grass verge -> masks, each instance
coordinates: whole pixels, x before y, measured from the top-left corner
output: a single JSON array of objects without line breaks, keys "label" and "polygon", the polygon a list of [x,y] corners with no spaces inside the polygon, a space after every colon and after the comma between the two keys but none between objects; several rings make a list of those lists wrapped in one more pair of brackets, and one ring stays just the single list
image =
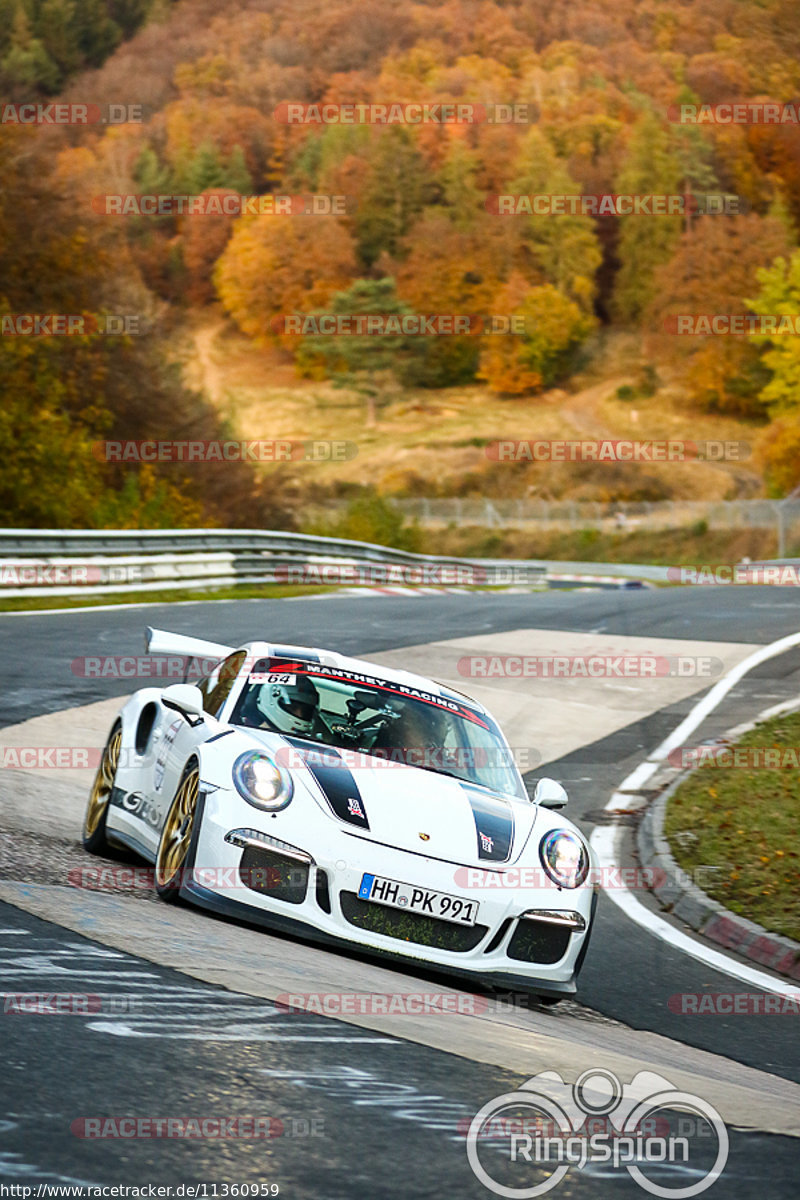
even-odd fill
[{"label": "grass verge", "polygon": [[20,597],[3,600],[0,595],[0,612],[34,611],[56,609],[76,609],[109,605],[171,603],[181,601],[199,602],[222,600],[267,599],[284,598],[339,590],[337,588],[313,585],[275,584],[229,586],[228,587],[183,589],[156,591],[130,591],[106,594],[95,593],[88,590],[85,595]]},{"label": "grass verge", "polygon": [[704,882],[704,891],[727,908],[775,933],[800,940],[800,713],[791,713],[760,723],[736,743],[736,749],[783,751],[780,767],[755,766],[765,755],[746,754],[747,766],[700,765],[676,790],[667,807],[665,832],[677,863],[688,872],[700,866],[716,868],[712,884]]},{"label": "grass verge", "polygon": [[[753,560],[774,558],[777,553],[776,538],[773,530],[759,529],[710,530],[701,521],[696,526],[657,530],[634,530],[618,533],[589,528],[582,529],[540,531],[517,528],[493,530],[471,526],[457,527],[453,525],[439,530],[418,526],[417,548],[425,553],[467,557],[504,557],[520,559],[544,559],[555,563],[561,561],[632,563],[659,565],[737,564],[746,556]],[[800,547],[790,547],[790,554]]]}]

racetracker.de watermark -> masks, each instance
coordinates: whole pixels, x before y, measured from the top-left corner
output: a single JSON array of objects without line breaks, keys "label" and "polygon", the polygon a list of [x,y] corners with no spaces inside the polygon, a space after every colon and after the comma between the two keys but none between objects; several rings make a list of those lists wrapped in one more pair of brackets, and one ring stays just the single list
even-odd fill
[{"label": "racetracker.de watermark", "polygon": [[782,995],[764,993],[683,993],[671,995],[666,1003],[670,1011],[679,1015],[724,1016],[800,1016],[800,992]]},{"label": "racetracker.de watermark", "polygon": [[60,563],[14,562],[2,561],[0,565],[0,587],[21,587],[74,586],[95,584],[136,582],[142,579],[142,568],[134,564],[103,564]]},{"label": "racetracker.de watermark", "polygon": [[80,678],[147,679],[165,679],[169,680],[202,679],[210,675],[220,660],[211,658],[159,655],[109,655],[105,656],[84,656],[73,659],[70,665],[71,673]]},{"label": "racetracker.de watermark", "polygon": [[[195,865],[182,873],[181,882],[191,882],[210,891],[243,898],[255,892],[263,893],[295,887],[303,890],[309,881],[306,868],[284,868],[266,866],[222,867],[204,867]],[[155,887],[155,872],[153,867],[146,866],[134,867],[105,865],[91,866],[71,868],[67,875],[67,885],[82,890],[111,893],[140,894],[151,894]],[[121,807],[128,815],[138,816],[155,830],[160,829],[162,817],[155,805],[135,794],[122,800]]]},{"label": "racetracker.de watermark", "polygon": [[743,461],[750,457],[750,447],[746,442],[712,440],[696,442],[679,439],[645,439],[559,440],[531,439],[498,439],[485,446],[485,455],[489,460],[499,462],[553,462],[608,463],[699,462]]},{"label": "racetracker.de watermark", "polygon": [[165,462],[188,463],[223,462],[344,462],[353,460],[358,454],[358,444],[345,440],[311,439],[260,438],[243,440],[139,440],[94,442],[92,448],[93,456],[102,462]]},{"label": "racetracker.de watermark", "polygon": [[[87,1139],[135,1140],[142,1139],[217,1140],[265,1140],[286,1135],[288,1129],[282,1120],[265,1116],[227,1116],[216,1113],[212,1115],[178,1116],[122,1116],[78,1117],[71,1122],[70,1131],[76,1138]],[[308,1131],[303,1136],[323,1136],[324,1123],[322,1118],[315,1118],[315,1134],[310,1133],[311,1121],[307,1121]]]},{"label": "racetracker.de watermark", "polygon": [[50,993],[31,992],[27,993],[2,993],[2,1013],[17,1015],[90,1015],[100,1014],[117,1015],[143,1012],[144,1005],[141,997],[120,994]]},{"label": "racetracker.de watermark", "polygon": [[691,336],[800,336],[800,315],[792,314],[712,313],[684,313],[668,315],[664,320],[662,327],[665,334]]},{"label": "racetracker.de watermark", "polygon": [[613,654],[585,654],[573,655],[543,654],[539,655],[471,655],[460,658],[457,665],[459,676],[473,678],[536,678],[559,679],[588,678],[717,678],[724,671],[724,664],[718,657],[699,655]]},{"label": "racetracker.de watermark", "polygon": [[693,194],[618,194],[614,193],[592,194],[493,194],[487,196],[483,206],[489,214],[503,216],[527,215],[538,216],[559,216],[570,215],[623,217],[632,215],[654,217],[671,216],[742,215],[749,211],[749,204],[742,196],[725,193]]},{"label": "racetracker.de watermark", "polygon": [[533,331],[534,323],[521,314],[489,314],[429,313],[425,314],[333,313],[294,313],[274,316],[270,322],[271,331],[278,336],[329,337],[426,337],[449,336],[522,335]]},{"label": "racetracker.de watermark", "polygon": [[535,118],[532,106],[525,103],[480,103],[464,101],[442,101],[408,102],[391,100],[387,101],[366,101],[307,103],[299,101],[284,101],[276,106],[272,116],[277,122],[289,125],[427,125],[530,124]]},{"label": "racetracker.de watermark", "polygon": [[461,993],[416,992],[400,993],[313,992],[296,994],[284,993],[277,996],[275,1002],[279,1009],[289,1014],[313,1013],[332,1017],[354,1015],[435,1015],[448,1016],[463,1015],[474,1016],[488,1012],[491,1000],[484,996]]},{"label": "racetracker.de watermark", "polygon": [[226,216],[234,218],[246,215],[295,216],[343,216],[354,213],[357,207],[356,197],[344,194],[281,194],[245,195],[219,189],[189,194],[154,193],[124,194],[108,193],[93,196],[91,202],[92,211],[100,215],[137,216]]},{"label": "racetracker.de watermark", "polygon": [[749,747],[721,745],[703,745],[695,747],[682,747],[670,751],[667,757],[670,765],[683,769],[698,767],[721,769],[766,770],[800,770],[800,746]]},{"label": "racetracker.de watermark", "polygon": [[128,123],[142,123],[144,118],[143,104],[108,103],[104,104],[54,101],[46,102],[0,103],[0,124],[19,125],[64,125],[68,126],[101,124],[118,125]]},{"label": "racetracker.de watermark", "polygon": [[96,747],[36,746],[0,746],[0,769],[19,770],[69,770],[92,769],[99,767],[103,752]]},{"label": "racetracker.de watermark", "polygon": [[410,564],[344,563],[311,562],[294,564],[277,564],[274,569],[274,582],[301,585],[334,585],[376,587],[383,586],[505,586],[532,583],[542,579],[542,571],[522,565],[479,566],[468,564],[428,563]]},{"label": "racetracker.de watermark", "polygon": [[324,747],[299,750],[290,746],[280,747],[272,753],[276,764],[292,770],[319,767],[350,772],[390,769],[402,766],[420,767],[432,770],[451,771],[456,769],[468,772],[483,769],[508,768],[514,765],[522,773],[537,767],[542,761],[541,752],[533,747],[506,747],[405,745],[382,748],[378,746],[368,751],[339,746],[326,752]]},{"label": "racetracker.de watermark", "polygon": [[138,336],[145,331],[146,319],[138,314],[99,314],[33,313],[0,314],[0,336],[8,338],[15,337],[29,337],[33,338],[75,336],[81,337],[102,335],[111,336]]},{"label": "racetracker.de watermark", "polygon": [[687,585],[751,585],[792,586],[796,587],[800,585],[800,566],[786,563],[740,563],[736,564],[705,564],[668,567],[667,578],[669,582]]},{"label": "racetracker.de watermark", "polygon": [[[466,889],[510,891],[542,889],[552,890],[557,886],[543,868],[535,866],[525,867],[511,867],[500,871],[476,867],[461,866],[452,874],[455,886]],[[662,886],[668,881],[666,871],[660,868],[590,867],[584,886],[607,890],[646,891]]]},{"label": "racetracker.de watermark", "polygon": [[796,103],[784,103],[772,101],[730,101],[728,102],[670,105],[667,111],[668,118],[672,123],[722,125],[789,125],[798,126],[800,122],[800,106]]}]

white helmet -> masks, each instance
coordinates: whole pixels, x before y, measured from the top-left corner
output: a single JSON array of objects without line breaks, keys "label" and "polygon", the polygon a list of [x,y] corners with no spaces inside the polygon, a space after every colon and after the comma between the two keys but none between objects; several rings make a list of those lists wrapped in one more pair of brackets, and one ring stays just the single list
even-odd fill
[{"label": "white helmet", "polygon": [[307,676],[298,675],[294,684],[268,684],[260,688],[257,702],[259,710],[282,732],[303,735],[310,734],[315,728],[319,704],[319,694],[313,683]]}]

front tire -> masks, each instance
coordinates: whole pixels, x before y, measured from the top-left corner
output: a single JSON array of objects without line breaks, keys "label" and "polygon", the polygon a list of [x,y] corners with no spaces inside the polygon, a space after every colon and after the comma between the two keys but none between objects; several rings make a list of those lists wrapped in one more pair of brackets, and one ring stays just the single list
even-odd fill
[{"label": "front tire", "polygon": [[167,902],[174,902],[178,900],[185,867],[194,828],[197,808],[199,781],[199,768],[196,761],[191,761],[185,768],[162,829],[155,864],[155,884],[158,895]]},{"label": "front tire", "polygon": [[551,1008],[561,1003],[564,997],[558,996],[537,994],[535,998],[538,1004],[543,1008]]},{"label": "front tire", "polygon": [[110,848],[106,833],[106,824],[109,805],[121,753],[122,727],[118,722],[112,730],[105,748],[91,790],[83,823],[82,843],[85,850],[96,855],[102,855],[108,852]]}]

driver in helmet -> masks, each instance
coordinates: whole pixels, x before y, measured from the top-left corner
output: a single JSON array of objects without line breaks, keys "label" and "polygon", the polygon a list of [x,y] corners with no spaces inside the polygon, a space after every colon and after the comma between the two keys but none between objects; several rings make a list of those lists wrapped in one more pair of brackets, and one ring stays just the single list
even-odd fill
[{"label": "driver in helmet", "polygon": [[408,701],[403,705],[399,719],[391,728],[392,745],[401,753],[409,765],[427,765],[435,760],[436,755],[440,755],[448,734],[449,722],[447,714],[433,705],[417,701]]},{"label": "driver in helmet", "polygon": [[328,731],[319,714],[319,693],[311,679],[304,675],[297,675],[293,683],[280,684],[266,683],[259,690],[257,705],[259,710],[272,726],[282,733],[315,740],[324,737]]}]

